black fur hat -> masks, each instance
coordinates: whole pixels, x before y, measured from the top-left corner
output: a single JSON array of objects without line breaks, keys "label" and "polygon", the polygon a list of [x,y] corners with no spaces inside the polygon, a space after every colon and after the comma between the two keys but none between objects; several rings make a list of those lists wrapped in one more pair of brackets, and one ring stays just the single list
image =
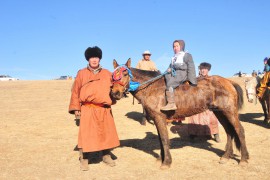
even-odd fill
[{"label": "black fur hat", "polygon": [[93,47],[88,47],[85,51],[85,57],[88,62],[89,60],[89,58],[93,57],[97,57],[101,59],[102,59],[102,51],[99,47],[95,46]]},{"label": "black fur hat", "polygon": [[206,62],[204,62],[199,65],[199,69],[208,69],[210,72],[211,67],[211,64]]}]

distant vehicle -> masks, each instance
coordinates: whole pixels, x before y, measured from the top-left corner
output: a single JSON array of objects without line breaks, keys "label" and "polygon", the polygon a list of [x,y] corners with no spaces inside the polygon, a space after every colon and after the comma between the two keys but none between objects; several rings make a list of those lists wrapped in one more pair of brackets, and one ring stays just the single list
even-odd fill
[{"label": "distant vehicle", "polygon": [[60,76],[60,77],[55,80],[72,80],[72,76]]},{"label": "distant vehicle", "polygon": [[0,75],[0,81],[15,81],[20,80],[18,78],[14,78],[8,75]]}]

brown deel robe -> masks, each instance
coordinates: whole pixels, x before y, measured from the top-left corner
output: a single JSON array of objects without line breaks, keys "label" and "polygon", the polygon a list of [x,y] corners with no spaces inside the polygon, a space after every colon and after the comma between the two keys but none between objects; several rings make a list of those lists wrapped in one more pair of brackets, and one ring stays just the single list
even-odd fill
[{"label": "brown deel robe", "polygon": [[[79,130],[78,139],[78,148],[82,148],[83,152],[92,152],[107,149],[113,148],[119,146],[120,144],[111,110],[110,105],[113,103],[109,95],[110,91],[111,81],[111,72],[103,68],[99,73],[95,74],[90,70],[88,68],[84,68],[78,72],[73,86],[69,108],[69,113],[74,114],[74,110],[80,110],[81,114]],[[109,105],[109,107],[102,107],[102,105]],[[87,102],[89,104],[84,104]]]}]

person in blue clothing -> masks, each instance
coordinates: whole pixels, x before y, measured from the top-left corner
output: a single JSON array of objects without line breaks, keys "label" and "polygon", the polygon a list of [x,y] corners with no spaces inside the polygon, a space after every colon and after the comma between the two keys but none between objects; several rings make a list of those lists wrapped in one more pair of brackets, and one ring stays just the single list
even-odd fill
[{"label": "person in blue clothing", "polygon": [[270,67],[267,63],[267,62],[269,58],[267,57],[265,57],[264,60],[264,70],[263,71],[264,73],[269,71],[270,69]]}]

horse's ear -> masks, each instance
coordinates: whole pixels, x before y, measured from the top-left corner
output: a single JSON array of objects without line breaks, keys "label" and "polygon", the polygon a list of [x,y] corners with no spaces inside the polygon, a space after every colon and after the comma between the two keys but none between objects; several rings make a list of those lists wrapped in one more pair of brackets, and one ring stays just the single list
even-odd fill
[{"label": "horse's ear", "polygon": [[119,65],[115,59],[114,58],[113,63],[114,69],[118,67]]},{"label": "horse's ear", "polygon": [[126,63],[125,65],[129,68],[131,67],[131,58],[129,58]]}]

